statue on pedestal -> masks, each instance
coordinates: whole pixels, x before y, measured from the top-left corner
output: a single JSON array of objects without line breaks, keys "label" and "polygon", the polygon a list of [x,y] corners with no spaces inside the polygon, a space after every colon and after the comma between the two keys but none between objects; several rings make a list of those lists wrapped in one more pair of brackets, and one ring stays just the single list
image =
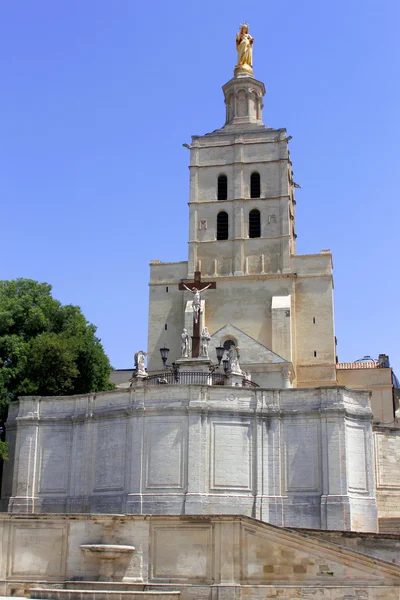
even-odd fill
[{"label": "statue on pedestal", "polygon": [[184,358],[189,358],[190,354],[190,338],[188,334],[187,329],[183,329],[183,333],[181,335],[181,357]]},{"label": "statue on pedestal", "polygon": [[240,68],[241,66],[244,71],[252,72],[252,52],[254,39],[248,32],[248,24],[243,22],[239,31],[236,36],[236,47],[238,55],[238,60],[236,68]]},{"label": "statue on pedestal", "polygon": [[239,362],[239,355],[238,348],[232,345],[229,349],[228,352],[228,372],[232,374],[235,374],[242,375],[243,373],[240,367]]},{"label": "statue on pedestal", "polygon": [[140,350],[134,354],[135,370],[134,377],[147,377],[147,373],[145,367],[145,358],[146,354],[145,352]]},{"label": "statue on pedestal", "polygon": [[202,357],[209,359],[208,349],[211,338],[207,327],[204,327],[201,333],[200,355]]}]

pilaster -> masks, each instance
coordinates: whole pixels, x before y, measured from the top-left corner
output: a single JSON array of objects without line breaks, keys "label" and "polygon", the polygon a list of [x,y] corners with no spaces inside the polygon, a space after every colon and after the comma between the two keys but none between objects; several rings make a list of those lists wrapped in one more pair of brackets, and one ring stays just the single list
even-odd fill
[{"label": "pilaster", "polygon": [[37,475],[38,459],[37,455],[38,447],[39,425],[38,421],[40,397],[27,397],[23,399],[23,404],[20,408],[19,416],[16,419],[17,427],[16,446],[14,470],[13,495],[9,501],[8,512],[28,514],[29,513],[40,512],[40,498],[36,495],[37,485]]}]

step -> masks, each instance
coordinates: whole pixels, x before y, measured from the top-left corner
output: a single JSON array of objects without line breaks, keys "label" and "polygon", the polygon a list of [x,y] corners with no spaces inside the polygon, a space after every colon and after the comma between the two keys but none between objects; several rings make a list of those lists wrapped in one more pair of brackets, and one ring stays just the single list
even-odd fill
[{"label": "step", "polygon": [[400,520],[399,516],[394,518],[380,518],[379,521],[379,533],[381,533],[400,534]]},{"label": "step", "polygon": [[[105,581],[84,581],[80,580],[75,581],[69,580],[60,586],[60,589],[73,590],[77,589],[82,590],[87,590],[130,591],[150,591],[155,588],[149,584],[138,582],[125,582],[119,581],[115,582]],[[54,584],[54,588],[59,587]],[[155,589],[159,592],[159,587]]]},{"label": "step", "polygon": [[68,580],[61,584],[51,584],[52,589],[77,590],[75,589],[86,590],[129,591],[175,591],[175,587],[174,584],[168,583],[149,583],[137,581],[107,581],[73,580]]},{"label": "step", "polygon": [[[52,588],[30,588],[30,596],[32,599],[49,600],[179,600],[180,595],[180,591],[165,591],[159,590],[139,591],[133,590],[125,591],[113,589],[62,589],[56,587]],[[108,582],[104,582],[106,585]]]}]

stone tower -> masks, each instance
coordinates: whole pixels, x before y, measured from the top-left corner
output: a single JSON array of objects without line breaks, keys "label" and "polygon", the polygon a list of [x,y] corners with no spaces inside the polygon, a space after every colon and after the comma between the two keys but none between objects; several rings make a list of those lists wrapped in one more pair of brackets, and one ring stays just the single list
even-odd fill
[{"label": "stone tower", "polygon": [[264,84],[254,78],[252,69],[237,65],[233,77],[223,87],[226,109],[226,120],[223,127],[205,135],[192,137],[190,149],[189,252],[188,262],[168,263],[152,261],[151,266],[148,352],[150,372],[160,368],[159,348],[165,343],[170,348],[172,358],[179,355],[180,335],[184,326],[190,329],[190,294],[178,290],[180,280],[192,280],[197,270],[208,280],[217,282],[217,290],[204,292],[205,304],[202,317],[212,335],[211,348],[231,340],[240,347],[243,366],[258,384],[267,387],[310,386],[336,383],[333,302],[332,261],[330,251],[304,256],[296,255],[295,210],[295,186],[288,144],[290,139],[284,128],[274,129],[263,124],[263,110]]}]

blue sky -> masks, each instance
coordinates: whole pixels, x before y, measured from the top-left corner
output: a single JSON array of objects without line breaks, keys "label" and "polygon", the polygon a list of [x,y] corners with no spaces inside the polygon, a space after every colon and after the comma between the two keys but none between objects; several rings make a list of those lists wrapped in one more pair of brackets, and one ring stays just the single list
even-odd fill
[{"label": "blue sky", "polygon": [[400,3],[396,0],[249,2],[203,0],[199,3],[86,0],[3,0],[0,16],[1,133],[0,137],[2,253],[0,279],[28,277],[53,284],[53,294],[64,303],[80,304],[87,319],[94,323],[115,368],[132,367],[134,351],[147,346],[148,282],[150,259],[179,260],[187,259],[189,153],[182,146],[194,134],[204,134],[224,124],[224,105],[221,86],[232,77],[235,60],[235,34],[241,21],[248,20],[254,39],[254,71],[267,87],[263,121],[271,127],[287,127],[295,177],[302,189],[297,191],[297,253],[313,253],[329,247],[333,252],[335,287],[335,316],[339,359],[345,361],[386,352],[400,373],[399,278],[399,113]]}]

